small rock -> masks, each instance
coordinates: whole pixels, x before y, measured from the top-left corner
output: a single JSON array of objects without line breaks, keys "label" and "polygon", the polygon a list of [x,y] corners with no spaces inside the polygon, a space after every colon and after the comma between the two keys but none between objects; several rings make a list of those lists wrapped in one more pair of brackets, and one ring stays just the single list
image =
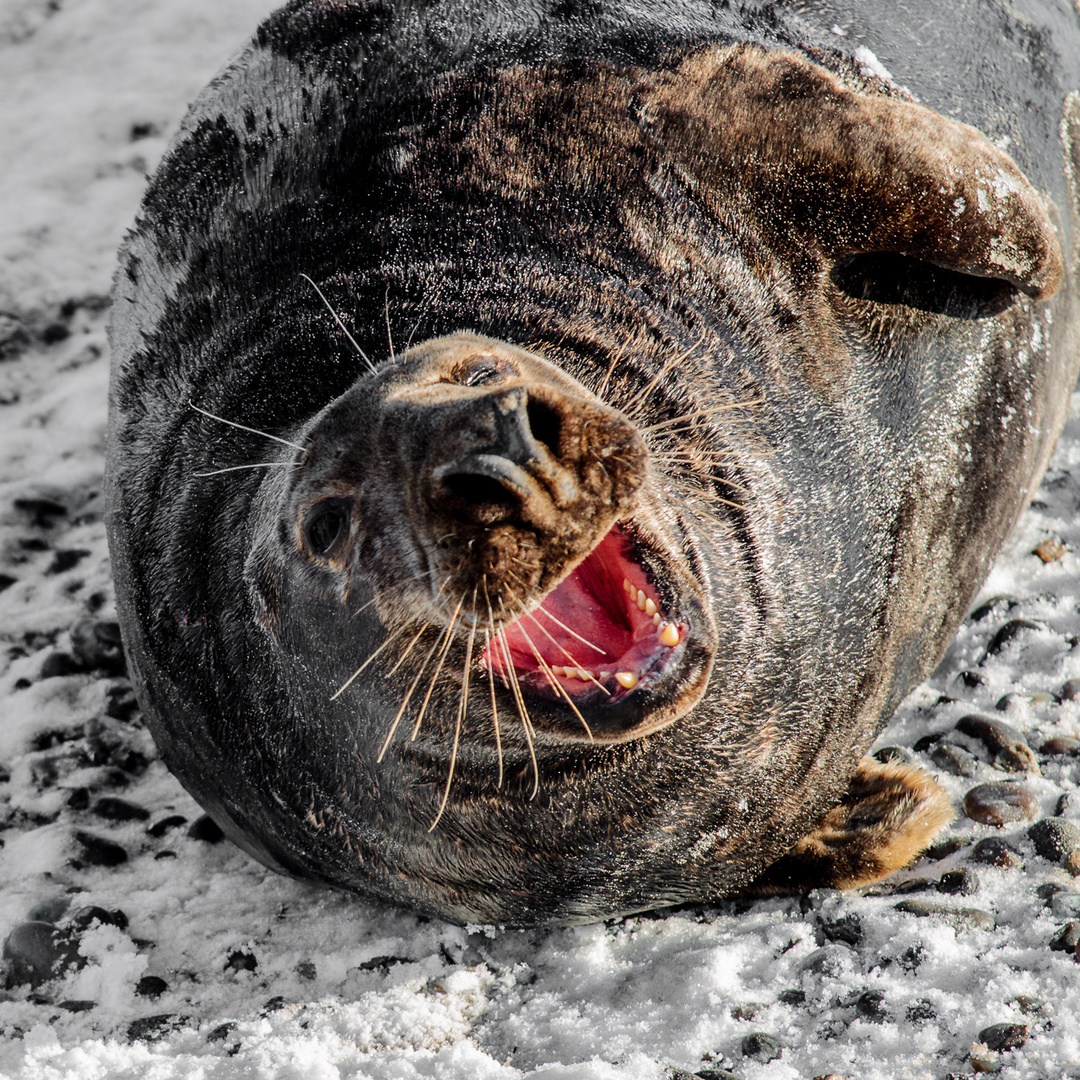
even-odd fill
[{"label": "small rock", "polygon": [[1019,602],[1016,598],[1005,594],[1000,594],[990,598],[970,613],[969,619],[976,622],[981,621],[993,614],[1003,613],[1017,607]]},{"label": "small rock", "polygon": [[156,822],[147,828],[147,834],[155,838],[162,838],[166,833],[187,823],[187,818],[181,815],[170,815]]},{"label": "small rock", "polygon": [[187,831],[188,837],[204,842],[214,844],[221,842],[225,837],[224,832],[209,815],[202,815],[194,821]]},{"label": "small rock", "polygon": [[1014,782],[993,782],[979,785],[969,790],[963,801],[963,810],[968,817],[981,823],[999,826],[1016,821],[1035,818],[1038,814],[1038,803],[1026,788]]},{"label": "small rock", "polygon": [[944,732],[928,733],[916,741],[913,746],[913,750],[919,753],[925,753],[940,742],[945,733]]},{"label": "small rock", "polygon": [[976,715],[968,715],[960,719],[956,726],[958,731],[981,742],[990,754],[995,767],[1008,771],[1020,771],[1039,772],[1037,760],[1022,733],[1002,721]]},{"label": "small rock", "polygon": [[150,975],[146,975],[139,979],[135,991],[137,995],[153,998],[157,998],[168,989],[168,985],[166,981],[158,976]]},{"label": "small rock", "polygon": [[45,574],[51,576],[67,572],[75,567],[80,562],[92,553],[86,549],[64,549],[56,551],[52,561],[45,570]]},{"label": "small rock", "polygon": [[879,749],[873,753],[872,757],[878,761],[884,763],[909,764],[913,764],[913,758],[910,752],[901,747],[893,746],[887,746]]},{"label": "small rock", "polygon": [[70,897],[61,896],[48,899],[35,904],[27,914],[28,921],[37,922],[56,923],[64,914],[70,906]]},{"label": "small rock", "polygon": [[78,829],[75,833],[75,838],[82,848],[82,858],[90,865],[108,867],[117,866],[127,861],[128,855],[123,847],[109,840]]},{"label": "small rock", "polygon": [[97,816],[114,821],[120,821],[147,820],[150,816],[149,811],[142,807],[117,797],[107,796],[101,798],[94,804],[92,812]]},{"label": "small rock", "polygon": [[859,996],[856,1002],[856,1011],[859,1016],[873,1023],[884,1023],[889,1017],[884,1005],[885,993],[879,990],[868,990]]},{"label": "small rock", "polygon": [[1069,891],[1067,886],[1059,882],[1049,881],[1038,886],[1035,891],[1037,897],[1041,899],[1048,906],[1054,896],[1061,892]]},{"label": "small rock", "polygon": [[1056,537],[1050,537],[1039,544],[1032,552],[1035,555],[1044,563],[1049,563],[1063,558],[1067,550],[1061,540]]},{"label": "small rock", "polygon": [[977,874],[969,868],[965,867],[960,869],[948,872],[942,876],[938,883],[937,888],[939,892],[952,895],[960,895],[965,896],[974,894],[979,888],[980,882]]},{"label": "small rock", "polygon": [[704,1067],[692,1075],[700,1080],[743,1080],[742,1076],[722,1068],[716,1067]]},{"label": "small rock", "polygon": [[791,988],[783,991],[779,994],[777,999],[780,1003],[791,1006],[799,1006],[805,1004],[806,1000],[806,993],[801,989],[795,988]]},{"label": "small rock", "polygon": [[1061,891],[1052,896],[1049,901],[1050,910],[1055,918],[1063,920],[1080,920],[1080,893],[1069,891]]},{"label": "small rock", "polygon": [[122,674],[125,664],[119,624],[115,621],[89,618],[79,621],[70,631],[73,655],[88,670],[101,670],[114,675]]},{"label": "small rock", "polygon": [[745,1057],[751,1058],[764,1064],[780,1058],[785,1045],[773,1035],[763,1032],[757,1032],[746,1036],[742,1041],[742,1052]]},{"label": "small rock", "polygon": [[937,1017],[936,1009],[931,1001],[924,999],[920,999],[908,1007],[905,1014],[907,1021],[914,1023],[924,1023],[936,1019]]},{"label": "small rock", "polygon": [[974,777],[978,770],[978,761],[972,754],[960,747],[949,743],[942,743],[933,749],[930,754],[931,761],[939,768],[953,775],[968,777]]},{"label": "small rock", "polygon": [[124,722],[130,722],[139,708],[133,688],[127,684],[111,686],[107,691],[106,697],[105,716]]},{"label": "small rock", "polygon": [[970,908],[954,908],[922,900],[904,900],[895,905],[896,909],[919,917],[940,916],[953,925],[957,930],[966,929],[993,930],[997,924],[993,915],[980,909]]},{"label": "small rock", "polygon": [[972,860],[983,864],[995,866],[1004,869],[1020,869],[1023,864],[1023,857],[1018,847],[1008,839],[997,837],[987,837],[975,844],[972,853]]},{"label": "small rock", "polygon": [[819,946],[827,942],[842,942],[855,946],[861,942],[863,935],[861,920],[857,914],[850,913],[833,920],[823,920],[819,926]]},{"label": "small rock", "polygon": [[986,684],[986,678],[980,673],[971,669],[967,669],[959,672],[958,676],[959,680],[969,689],[978,689]]},{"label": "small rock", "polygon": [[840,944],[832,944],[819,949],[804,959],[799,969],[804,972],[832,977],[838,976],[852,965],[852,951],[848,946]]},{"label": "small rock", "polygon": [[1050,949],[1054,951],[1074,952],[1080,944],[1080,921],[1071,921],[1061,928],[1051,940],[1049,944]]},{"label": "small rock", "polygon": [[92,1000],[67,1000],[59,1003],[58,1007],[72,1013],[80,1013],[89,1011],[96,1007],[97,1002]]},{"label": "small rock", "polygon": [[32,988],[36,988],[70,965],[84,967],[88,959],[79,955],[77,939],[69,932],[41,920],[17,924],[8,935],[3,946],[3,958],[9,962],[7,982],[9,986],[28,984]]},{"label": "small rock", "polygon": [[1080,739],[1069,736],[1055,736],[1043,743],[1040,749],[1041,753],[1047,756],[1074,756],[1080,754]]},{"label": "small rock", "polygon": [[206,1039],[207,1042],[223,1042],[237,1027],[236,1022],[226,1022],[216,1027],[207,1034]]},{"label": "small rock", "polygon": [[994,635],[987,647],[985,656],[997,655],[1014,642],[1033,632],[1043,629],[1037,623],[1021,618],[1017,618],[1005,623]]},{"label": "small rock", "polygon": [[81,667],[74,657],[64,652],[52,652],[43,662],[40,671],[40,679],[47,679],[66,676],[81,672]]},{"label": "small rock", "polygon": [[761,1003],[755,1002],[752,1002],[732,1007],[731,1014],[733,1019],[741,1021],[751,1021],[766,1007]]},{"label": "small rock", "polygon": [[940,861],[956,853],[971,843],[971,837],[950,837],[925,849],[922,853],[922,857],[934,861]]},{"label": "small rock", "polygon": [[252,953],[239,950],[234,950],[228,957],[225,966],[225,970],[230,970],[235,972],[244,971],[255,971],[258,965],[256,957]]},{"label": "small rock", "polygon": [[1066,792],[1061,795],[1058,800],[1055,809],[1055,816],[1069,819],[1080,820],[1080,799],[1072,792]]},{"label": "small rock", "polygon": [[317,973],[317,969],[315,963],[308,959],[301,959],[295,966],[294,970],[296,974],[301,980],[308,981],[315,980]]},{"label": "small rock", "polygon": [[66,806],[70,809],[76,811],[88,810],[90,803],[90,792],[88,788],[84,787],[80,787],[72,789],[66,801]]},{"label": "small rock", "polygon": [[1020,995],[1013,999],[1024,1015],[1037,1015],[1043,1012],[1046,1002],[1038,998],[1027,995]]},{"label": "small rock", "polygon": [[1029,1025],[1009,1023],[999,1023],[983,1029],[978,1036],[978,1041],[994,1051],[1005,1051],[1019,1048],[1027,1042],[1029,1030]]},{"label": "small rock", "polygon": [[16,510],[30,517],[32,526],[41,529],[49,529],[53,527],[58,519],[67,515],[68,511],[64,505],[52,499],[44,497],[20,497],[13,500],[13,505]]},{"label": "small rock", "polygon": [[129,920],[125,913],[118,909],[108,910],[96,905],[91,905],[78,908],[69,917],[69,924],[79,930],[84,930],[95,924],[112,926],[125,931],[129,925]]},{"label": "small rock", "polygon": [[152,1042],[162,1038],[183,1024],[175,1014],[157,1014],[151,1016],[143,1017],[132,1021],[127,1028],[127,1037],[130,1042],[141,1041]]},{"label": "small rock", "polygon": [[1074,876],[1080,876],[1080,824],[1061,818],[1042,819],[1028,829],[1028,836],[1033,840],[1037,853],[1044,858],[1062,865]]},{"label": "small rock", "polygon": [[1069,680],[1063,685],[1060,697],[1064,701],[1074,701],[1080,698],[1080,680]]}]

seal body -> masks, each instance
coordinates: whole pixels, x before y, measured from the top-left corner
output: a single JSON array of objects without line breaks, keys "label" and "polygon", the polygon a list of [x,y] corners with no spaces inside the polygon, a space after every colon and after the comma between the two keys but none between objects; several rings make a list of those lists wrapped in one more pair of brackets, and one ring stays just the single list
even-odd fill
[{"label": "seal body", "polygon": [[115,292],[108,487],[110,539],[124,640],[142,708],[167,764],[237,843],[274,868],[460,920],[512,923],[583,920],[758,888],[869,881],[908,860],[950,815],[941,794],[922,774],[858,761],[902,697],[934,667],[1049,459],[1080,364],[1076,281],[1080,26],[1069,4],[959,3],[944,22],[880,4],[511,3],[304,1],[278,10],[197,100],[152,182],[122,254]]}]

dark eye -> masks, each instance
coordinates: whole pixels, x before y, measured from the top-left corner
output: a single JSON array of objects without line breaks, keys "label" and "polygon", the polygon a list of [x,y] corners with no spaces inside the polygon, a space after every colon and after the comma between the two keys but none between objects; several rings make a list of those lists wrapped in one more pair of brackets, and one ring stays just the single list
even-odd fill
[{"label": "dark eye", "polygon": [[507,362],[495,356],[489,355],[480,355],[470,359],[455,372],[455,381],[467,386],[483,385],[502,380],[505,376],[517,374]]},{"label": "dark eye", "polygon": [[341,544],[348,532],[349,509],[346,500],[328,499],[319,503],[309,511],[303,525],[304,537],[311,552],[318,557],[329,557]]}]

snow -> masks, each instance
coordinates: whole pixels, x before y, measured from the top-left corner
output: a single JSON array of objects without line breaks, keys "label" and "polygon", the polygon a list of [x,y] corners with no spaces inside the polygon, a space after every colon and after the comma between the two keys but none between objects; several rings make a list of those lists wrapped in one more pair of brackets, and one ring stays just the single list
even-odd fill
[{"label": "snow", "polygon": [[[89,611],[109,616],[111,593],[100,498],[108,363],[103,311],[116,249],[144,185],[187,103],[267,11],[262,3],[7,0],[0,10],[0,206],[0,340],[13,315],[34,343],[0,365],[0,571],[17,580],[0,593],[0,761],[11,780],[0,784],[0,938],[47,899],[124,911],[129,926],[95,925],[79,938],[84,965],[39,988],[0,990],[0,1076],[14,1080],[447,1078],[578,1080],[658,1080],[670,1070],[722,1066],[749,1080],[792,1080],[834,1073],[871,1080],[971,1074],[970,1048],[988,1024],[1016,1021],[1032,1027],[1025,1047],[989,1057],[1006,1078],[1080,1077],[1080,963],[1047,945],[1061,925],[1034,890],[1049,881],[1075,888],[1067,873],[1038,857],[1022,828],[1004,830],[1025,857],[1020,871],[976,864],[981,888],[968,898],[916,892],[918,898],[992,913],[995,930],[900,912],[894,894],[826,897],[804,912],[798,898],[714,905],[578,928],[540,932],[452,926],[274,876],[228,843],[211,844],[187,836],[186,824],[153,838],[146,825],[177,814],[192,822],[202,813],[161,764],[145,731],[107,714],[108,693],[124,681],[78,673],[40,677],[51,656],[70,647],[69,628]],[[1072,416],[1046,479],[982,593],[1010,595],[1014,606],[963,627],[938,672],[911,696],[878,743],[908,746],[973,711],[1000,716],[1039,745],[1050,736],[1080,734],[1080,702],[1059,699],[1066,681],[1080,678],[1080,399],[1074,399]],[[145,755],[121,795],[151,812],[149,821],[107,822],[69,804],[75,792],[100,785],[114,767],[77,752],[88,725],[100,742]],[[1080,778],[1080,758],[1043,758],[1042,775],[1021,777],[1048,817]],[[121,843],[130,858],[115,868],[80,865],[76,829]],[[1023,617],[1039,627],[981,664],[989,639],[1006,619]],[[68,513],[50,525],[34,526],[14,502],[27,497],[55,499]],[[742,1055],[743,1039],[766,1031],[786,1046],[771,1063]],[[958,802],[973,783],[1011,777],[982,762],[974,780],[935,773]],[[900,877],[929,877],[970,864],[968,848],[936,863],[924,859]],[[827,939],[826,926],[849,913],[861,919],[862,939],[855,946]],[[1066,544],[1065,557],[1045,565],[1030,552],[1050,536]],[[997,832],[960,817],[948,835],[977,839]],[[144,975],[158,975],[168,986],[156,999],[135,992]],[[985,682],[970,689],[958,676],[976,665]],[[866,1007],[867,991],[883,992],[883,1016]],[[57,569],[57,551],[87,553]],[[85,1012],[63,1008],[69,1002],[94,1002]]]}]

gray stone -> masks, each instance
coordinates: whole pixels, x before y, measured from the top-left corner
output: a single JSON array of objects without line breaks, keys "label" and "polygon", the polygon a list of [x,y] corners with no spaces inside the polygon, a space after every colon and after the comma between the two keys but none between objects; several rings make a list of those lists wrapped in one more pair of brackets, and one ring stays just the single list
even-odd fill
[{"label": "gray stone", "polygon": [[986,824],[999,826],[1012,822],[1035,818],[1038,814],[1038,804],[1033,795],[1022,785],[1012,782],[994,782],[979,785],[969,790],[963,801],[963,812],[973,820]]},{"label": "gray stone", "polygon": [[936,916],[948,921],[958,930],[965,929],[992,930],[997,926],[993,915],[980,909],[970,908],[957,908],[918,899],[908,899],[895,905],[897,910],[920,917]]},{"label": "gray stone", "polygon": [[782,1056],[784,1045],[779,1039],[769,1033],[761,1032],[757,1032],[749,1034],[742,1040],[742,1051],[744,1056],[763,1063],[767,1063],[778,1059]]},{"label": "gray stone", "polygon": [[37,988],[69,966],[85,967],[87,960],[79,954],[77,937],[44,921],[31,921],[15,925],[3,944],[3,958],[8,961],[8,984],[12,986],[26,984],[33,988]]},{"label": "gray stone", "polygon": [[1048,860],[1060,864],[1075,876],[1080,875],[1080,824],[1063,818],[1049,818],[1037,822],[1028,829],[1028,835],[1033,841],[1038,854]]}]

